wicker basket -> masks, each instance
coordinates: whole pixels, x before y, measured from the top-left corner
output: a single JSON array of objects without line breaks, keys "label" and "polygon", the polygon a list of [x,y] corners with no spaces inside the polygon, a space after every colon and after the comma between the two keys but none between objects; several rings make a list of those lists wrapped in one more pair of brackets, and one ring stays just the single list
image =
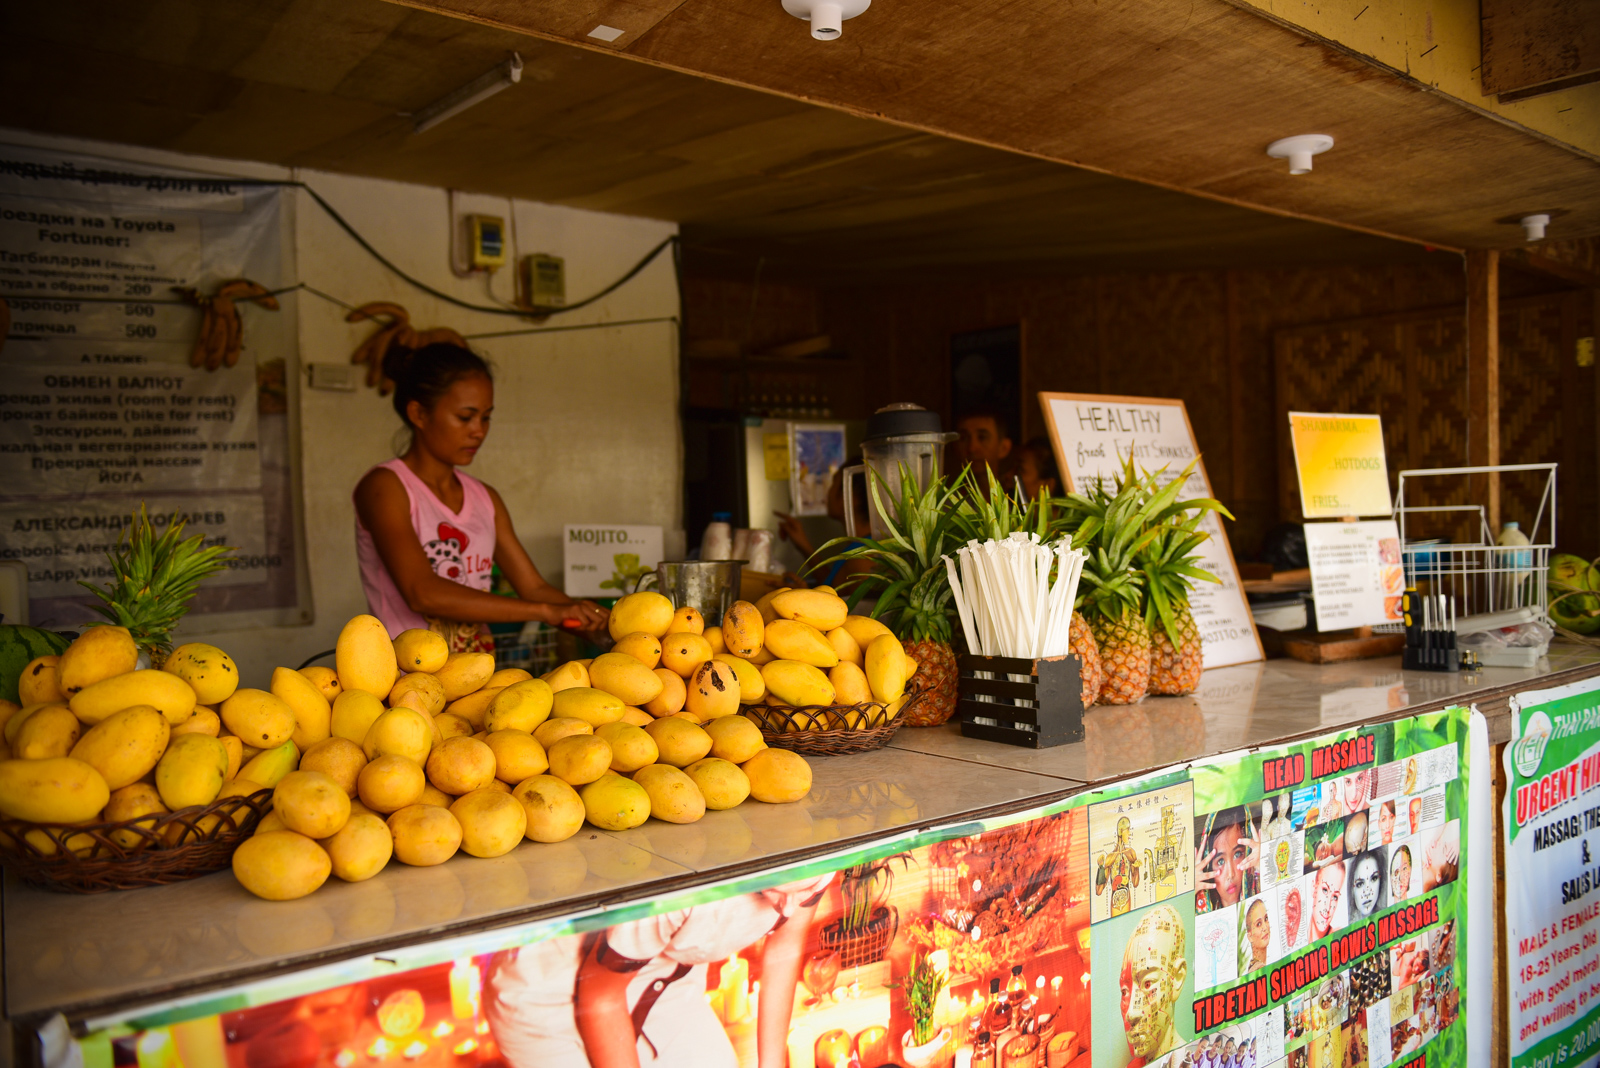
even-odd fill
[{"label": "wicker basket", "polygon": [[249,795],[222,798],[207,806],[186,808],[174,813],[142,816],[131,820],[84,825],[46,824],[0,818],[0,862],[30,884],[63,892],[94,893],[178,882],[228,866],[235,848],[253,833],[260,820],[271,810],[273,791],[264,789]]},{"label": "wicker basket", "polygon": [[764,705],[743,705],[742,713],[758,725],[768,745],[808,755],[841,755],[871,751],[884,747],[906,720],[906,713],[924,699],[924,693],[908,688],[909,698],[891,720],[871,726],[858,725],[872,723],[886,711],[887,703],[874,701],[850,705],[779,707]]}]

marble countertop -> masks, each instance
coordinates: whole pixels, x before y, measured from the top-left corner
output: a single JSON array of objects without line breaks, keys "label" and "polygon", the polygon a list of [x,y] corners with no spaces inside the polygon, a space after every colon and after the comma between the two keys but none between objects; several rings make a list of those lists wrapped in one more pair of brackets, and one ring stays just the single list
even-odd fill
[{"label": "marble countertop", "polygon": [[165,998],[278,970],[652,895],[667,889],[869,840],[893,831],[1043,803],[1099,782],[1261,744],[1457,702],[1478,701],[1492,722],[1505,692],[1551,676],[1600,673],[1600,649],[1561,644],[1535,669],[1485,669],[1472,676],[1402,671],[1397,657],[1324,666],[1279,660],[1207,671],[1198,694],[1090,710],[1084,742],[1037,751],[962,737],[958,726],[901,730],[887,749],[855,756],[815,758],[813,791],[796,805],[750,803],[685,826],[655,822],[619,834],[586,828],[564,844],[525,843],[502,858],[464,857],[430,869],[394,864],[380,876],[357,885],[331,881],[310,897],[285,904],[256,900],[225,871],[175,885],[83,897],[32,889],[8,873],[3,884],[4,993],[6,1017],[65,1010],[69,1015]]}]

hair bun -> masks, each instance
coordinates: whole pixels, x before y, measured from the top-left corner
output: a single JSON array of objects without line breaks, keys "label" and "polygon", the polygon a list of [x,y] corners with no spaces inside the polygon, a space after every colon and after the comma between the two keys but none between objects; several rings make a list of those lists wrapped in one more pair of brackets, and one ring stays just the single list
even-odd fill
[{"label": "hair bun", "polygon": [[390,344],[382,360],[381,369],[384,376],[394,382],[400,382],[407,379],[415,350],[398,344]]}]

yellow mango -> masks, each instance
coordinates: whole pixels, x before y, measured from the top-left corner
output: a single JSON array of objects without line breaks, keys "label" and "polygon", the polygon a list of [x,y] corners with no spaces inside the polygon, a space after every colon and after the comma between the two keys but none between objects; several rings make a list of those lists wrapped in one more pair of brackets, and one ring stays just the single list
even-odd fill
[{"label": "yellow mango", "polygon": [[753,665],[760,667],[772,662],[777,659],[773,653],[768,649],[764,647],[750,657],[744,658]]},{"label": "yellow mango", "polygon": [[416,866],[429,866],[444,863],[458,851],[462,840],[462,829],[458,820],[447,808],[419,804],[406,807],[390,815],[387,822],[394,841],[394,856],[406,864]]},{"label": "yellow mango", "polygon": [[708,626],[701,632],[701,636],[706,640],[714,656],[728,651],[721,627],[722,626]]},{"label": "yellow mango", "polygon": [[387,825],[381,816],[370,813],[353,813],[343,828],[321,843],[330,860],[332,874],[345,882],[357,882],[366,880],[381,871],[392,857],[394,845],[392,836]]},{"label": "yellow mango", "polygon": [[706,810],[706,802],[692,778],[681,769],[665,764],[653,764],[638,769],[631,778],[645,790],[650,802],[650,815],[665,822],[681,824],[694,822],[702,818]]},{"label": "yellow mango", "polygon": [[760,669],[770,697],[790,706],[824,706],[834,704],[836,696],[833,685],[817,666],[788,660],[775,660]]},{"label": "yellow mango", "polygon": [[508,793],[492,789],[479,789],[461,796],[449,807],[462,829],[461,849],[474,857],[489,858],[503,855],[522,842],[527,826],[527,815],[522,803]]},{"label": "yellow mango", "polygon": [[530,678],[505,687],[496,694],[482,722],[483,728],[491,733],[508,729],[530,733],[549,718],[553,706],[554,694],[549,684],[543,680]]},{"label": "yellow mango", "polygon": [[648,669],[654,670],[660,662],[662,653],[662,640],[654,635],[641,632],[627,635],[616,643],[611,652],[632,657]]},{"label": "yellow mango", "polygon": [[217,739],[224,747],[228,762],[225,772],[225,781],[235,778],[238,774],[243,764],[243,745],[240,739],[232,735],[216,735]]},{"label": "yellow mango", "polygon": [[290,709],[294,723],[290,736],[303,752],[331,736],[331,706],[318,687],[295,670],[280,666],[274,669],[271,681],[271,693]]},{"label": "yellow mango", "polygon": [[488,734],[484,741],[494,754],[497,779],[512,785],[545,772],[549,767],[547,755],[542,745],[528,732],[515,729],[502,729]]},{"label": "yellow mango", "polygon": [[812,771],[808,763],[798,754],[786,749],[769,748],[759,751],[740,767],[750,781],[750,796],[759,801],[770,803],[787,803],[800,800],[809,792],[812,781]]},{"label": "yellow mango", "polygon": [[397,666],[407,673],[432,673],[441,669],[446,663],[449,653],[448,644],[442,635],[428,629],[414,628],[403,631],[392,640]]},{"label": "yellow mango", "polygon": [[700,611],[691,606],[685,606],[675,611],[672,622],[668,629],[668,634],[687,633],[699,635],[705,631],[705,621]]},{"label": "yellow mango", "polygon": [[330,724],[331,734],[354,742],[359,745],[363,743],[370,727],[385,711],[382,701],[368,692],[359,690],[345,690],[338,694],[332,703]]},{"label": "yellow mango", "polygon": [[431,717],[442,713],[446,707],[443,687],[435,675],[421,672],[415,672],[401,677],[393,686],[388,696],[388,703],[391,707],[401,704],[404,697],[408,694],[414,694],[418,701],[414,706],[425,712]]},{"label": "yellow mango", "polygon": [[417,763],[403,756],[381,755],[364,765],[357,776],[357,792],[362,804],[374,812],[387,814],[418,803],[427,784],[424,771]]},{"label": "yellow mango", "polygon": [[72,712],[59,706],[44,706],[26,718],[18,729],[12,743],[13,757],[34,760],[69,756],[79,738],[80,724]]},{"label": "yellow mango", "polygon": [[658,696],[644,705],[644,710],[652,716],[666,716],[681,710],[686,702],[687,693],[685,681],[673,670],[664,667],[656,669],[654,673],[662,683],[662,691]]},{"label": "yellow mango", "polygon": [[711,751],[712,737],[698,725],[677,717],[667,717],[655,721],[643,729],[656,742],[659,753],[659,762],[682,768],[703,758]]},{"label": "yellow mango", "polygon": [[737,672],[731,665],[713,660],[702,663],[688,683],[685,709],[703,721],[737,713],[743,691]]},{"label": "yellow mango", "polygon": [[425,785],[417,804],[429,805],[448,808],[454,799],[454,795],[448,794],[429,783]]},{"label": "yellow mango", "polygon": [[[104,822],[119,823],[138,819],[142,817],[165,815],[168,811],[153,784],[136,782],[111,792],[103,814]],[[148,836],[134,829],[125,828],[110,832],[110,837],[126,849],[133,849],[150,840]],[[143,826],[148,832],[155,820],[147,820]]]},{"label": "yellow mango", "polygon": [[69,756],[35,760],[12,759],[0,762],[0,813],[16,819],[42,823],[84,823],[95,819],[109,800],[110,790],[101,774],[89,764]]},{"label": "yellow mango", "polygon": [[258,823],[256,829],[253,834],[257,835],[269,833],[276,831],[287,831],[287,827],[275,812],[269,811]]},{"label": "yellow mango", "polygon": [[675,610],[670,600],[662,594],[652,591],[640,591],[620,598],[612,608],[608,624],[609,633],[614,640],[619,641],[627,635],[641,632],[659,638],[666,634],[673,621]]},{"label": "yellow mango", "polygon": [[760,729],[754,722],[743,715],[717,718],[707,723],[704,729],[712,740],[711,756],[737,764],[743,763],[767,745]]},{"label": "yellow mango", "polygon": [[796,661],[826,670],[838,663],[839,657],[827,638],[819,630],[804,623],[781,618],[765,627],[764,647],[778,659]]},{"label": "yellow mango", "polygon": [[593,781],[609,770],[613,757],[610,746],[601,738],[591,735],[572,735],[561,739],[547,747],[550,774],[573,786],[580,786]]},{"label": "yellow mango", "polygon": [[35,658],[26,665],[17,683],[20,703],[23,707],[42,704],[67,704],[67,697],[60,689],[58,671],[59,655],[48,655]]},{"label": "yellow mango", "polygon": [[584,805],[576,790],[566,782],[552,775],[545,774],[532,777],[516,785],[511,794],[524,808],[526,819],[525,837],[533,841],[547,843],[561,842],[573,836],[580,829],[585,817]]},{"label": "yellow mango", "polygon": [[550,685],[553,692],[575,687],[587,688],[591,686],[586,663],[570,660],[543,676],[544,680]]},{"label": "yellow mango", "polygon": [[335,667],[343,692],[362,691],[380,699],[386,696],[394,684],[397,666],[394,646],[383,624],[374,616],[363,614],[354,617],[346,623],[336,641]]},{"label": "yellow mango", "polygon": [[214,710],[204,706],[197,705],[192,716],[184,723],[170,728],[171,734],[198,733],[217,738],[222,732],[222,726],[219,714]]},{"label": "yellow mango", "polygon": [[433,717],[436,733],[435,746],[452,737],[463,736],[470,736],[476,732],[468,719],[446,712]]},{"label": "yellow mango", "polygon": [[350,815],[350,798],[341,786],[327,775],[316,771],[293,771],[284,776],[274,788],[273,806],[288,828],[314,839],[328,838],[343,827]]},{"label": "yellow mango", "polygon": [[221,719],[228,730],[247,744],[263,750],[277,747],[293,736],[296,724],[295,713],[287,703],[270,692],[251,688],[240,688],[220,708]]},{"label": "yellow mango", "polygon": [[313,665],[298,669],[300,673],[316,686],[331,705],[342,690],[336,671],[330,667],[319,665]]},{"label": "yellow mango", "polygon": [[556,717],[548,720],[537,728],[533,733],[536,740],[548,751],[555,743],[563,738],[576,735],[593,735],[594,726],[584,720],[567,717]]},{"label": "yellow mango", "polygon": [[874,700],[872,692],[863,669],[852,662],[843,660],[829,671],[828,677],[835,690],[835,702],[842,705],[854,705],[866,703]]},{"label": "yellow mango", "polygon": [[842,626],[864,652],[874,639],[882,635],[891,635],[892,633],[886,625],[870,617],[858,615],[848,615]]},{"label": "yellow mango", "polygon": [[433,721],[428,717],[415,709],[403,707],[387,710],[374,721],[362,743],[363,752],[369,761],[381,755],[396,755],[405,757],[421,765],[427,760],[434,743]]},{"label": "yellow mango", "polygon": [[559,691],[553,695],[552,718],[573,718],[580,719],[595,727],[621,719],[626,703],[618,697],[596,688],[582,688],[574,687]]},{"label": "yellow mango", "polygon": [[265,787],[275,787],[282,778],[297,767],[300,754],[291,739],[272,749],[263,750],[250,757],[239,770],[236,777],[248,779],[261,784]]},{"label": "yellow mango", "polygon": [[791,587],[781,587],[770,591],[759,598],[755,603],[755,607],[760,614],[764,624],[769,624],[780,618],[772,606],[773,601],[781,594],[789,592]]},{"label": "yellow mango", "polygon": [[71,749],[71,756],[97,768],[111,790],[116,791],[138,781],[155,767],[167,747],[172,728],[159,712],[148,706],[135,706],[114,714],[88,730]]},{"label": "yellow mango", "polygon": [[505,668],[496,670],[486,683],[484,688],[491,689],[502,689],[520,682],[528,681],[534,678],[531,672],[520,668]]},{"label": "yellow mango", "polygon": [[219,740],[202,735],[188,734],[173,739],[156,766],[156,787],[167,807],[174,811],[189,807],[207,805],[216,799],[222,787],[228,763],[227,752]]},{"label": "yellow mango", "polygon": [[907,660],[900,642],[892,634],[883,634],[874,638],[866,648],[864,671],[873,695],[878,701],[891,702],[903,695],[909,673]]},{"label": "yellow mango", "polygon": [[162,671],[149,669],[125,673],[90,684],[75,692],[70,702],[73,713],[86,724],[92,726],[122,709],[136,705],[148,705],[154,707],[166,717],[170,725],[181,725],[192,716],[196,703],[194,690],[180,678]]},{"label": "yellow mango", "polygon": [[655,717],[641,709],[629,706],[624,709],[623,717],[618,722],[640,727],[646,726]]},{"label": "yellow mango", "polygon": [[446,793],[458,796],[488,786],[495,777],[496,766],[494,752],[486,743],[475,738],[457,737],[448,740],[426,757],[427,779]]},{"label": "yellow mango", "polygon": [[60,656],[57,666],[57,680],[62,693],[69,699],[95,683],[135,671],[140,652],[127,628],[107,625],[93,625],[84,630]]},{"label": "yellow mango", "polygon": [[198,703],[213,706],[225,701],[238,688],[239,676],[237,668],[230,656],[218,647],[203,643],[186,643],[174,649],[161,666],[161,670],[174,674],[183,679],[194,689]]},{"label": "yellow mango", "polygon": [[739,703],[744,704],[755,704],[760,702],[765,695],[766,685],[759,668],[751,662],[728,653],[719,653],[713,658],[733,668],[738,680],[740,692]]},{"label": "yellow mango", "polygon": [[368,762],[361,746],[345,738],[330,737],[306,749],[297,764],[300,770],[321,772],[337,782],[349,797],[357,796],[359,774]]},{"label": "yellow mango", "polygon": [[845,627],[841,626],[826,632],[825,636],[841,663],[851,663],[858,667],[864,664],[864,651]]},{"label": "yellow mango", "polygon": [[689,678],[700,665],[711,659],[714,655],[710,644],[704,636],[691,633],[675,633],[667,636],[662,642],[661,666],[670,670],[683,678]]},{"label": "yellow mango", "polygon": [[444,666],[434,673],[443,688],[447,703],[456,701],[483,688],[496,671],[493,654],[473,652],[450,653]]},{"label": "yellow mango", "polygon": [[816,589],[791,589],[778,594],[772,598],[771,607],[776,615],[785,619],[807,624],[820,631],[825,632],[841,627],[849,614],[846,602],[831,591]]},{"label": "yellow mango", "polygon": [[26,720],[44,708],[65,706],[36,705],[24,707],[6,719],[3,730],[4,739],[8,747],[14,744],[17,735]]},{"label": "yellow mango", "polygon": [[763,647],[765,624],[760,610],[754,605],[745,601],[736,601],[724,614],[721,630],[727,652],[748,659],[759,653]]},{"label": "yellow mango", "polygon": [[232,859],[232,869],[239,883],[256,896],[267,900],[286,901],[306,896],[320,887],[331,872],[331,861],[325,850],[309,837],[290,830],[256,833],[237,848]]},{"label": "yellow mango", "polygon": [[652,670],[634,657],[620,653],[607,653],[596,658],[589,668],[592,687],[613,695],[628,705],[640,706],[660,695],[662,684]]},{"label": "yellow mango", "polygon": [[598,779],[585,785],[579,790],[588,822],[604,830],[619,831],[641,826],[651,816],[651,803],[649,795],[642,785],[609,770]]},{"label": "yellow mango", "polygon": [[601,726],[595,730],[595,737],[601,739],[610,747],[612,754],[609,770],[627,775],[656,762],[659,754],[658,748],[651,736],[638,726],[618,722]]},{"label": "yellow mango", "polygon": [[460,716],[473,724],[474,728],[480,730],[484,728],[488,711],[498,695],[508,688],[492,689],[486,686],[451,702],[445,708],[448,713]]}]

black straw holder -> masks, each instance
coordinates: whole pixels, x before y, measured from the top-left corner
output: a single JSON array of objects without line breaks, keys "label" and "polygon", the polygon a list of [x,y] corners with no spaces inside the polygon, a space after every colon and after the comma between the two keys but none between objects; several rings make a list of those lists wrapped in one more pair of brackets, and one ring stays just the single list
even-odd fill
[{"label": "black straw holder", "polygon": [[[1072,655],[1040,660],[962,655],[957,658],[960,673],[958,711],[963,736],[1031,748],[1045,748],[1081,741],[1085,737],[1081,693],[1081,661]],[[979,679],[978,672],[992,673],[1000,677]],[[1011,675],[1028,676],[1028,681],[1012,681]]]}]

